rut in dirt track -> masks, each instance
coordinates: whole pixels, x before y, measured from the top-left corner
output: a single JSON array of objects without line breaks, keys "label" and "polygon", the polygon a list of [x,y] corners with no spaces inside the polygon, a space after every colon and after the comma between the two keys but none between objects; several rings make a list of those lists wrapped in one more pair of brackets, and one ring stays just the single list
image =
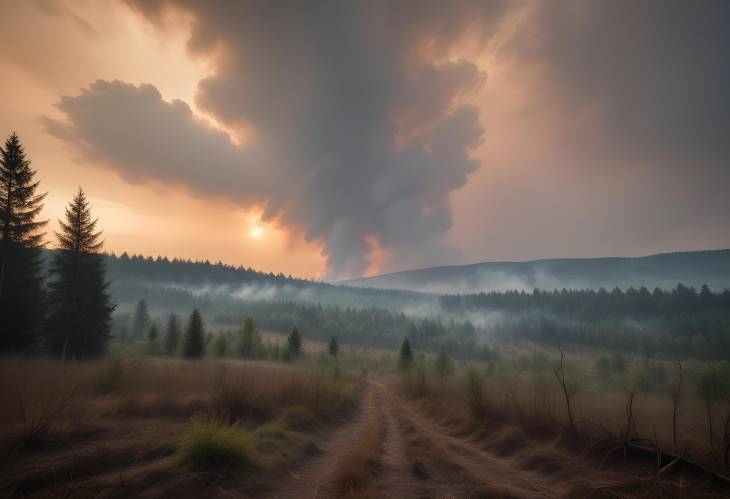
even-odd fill
[{"label": "rut in dirt track", "polygon": [[257,494],[257,497],[265,497],[281,499],[318,498],[333,497],[332,478],[339,461],[343,459],[353,447],[362,433],[373,419],[379,417],[380,404],[376,403],[375,394],[371,387],[367,385],[361,397],[361,402],[356,415],[344,425],[334,431],[331,437],[320,446],[322,452],[309,459],[304,464],[293,470],[277,484],[273,484],[273,490],[263,494]]},{"label": "rut in dirt track", "polygon": [[520,469],[512,459],[495,455],[480,448],[468,440],[450,435],[443,428],[400,401],[396,395],[383,386],[386,402],[395,417],[402,440],[405,442],[406,454],[411,457],[413,464],[411,471],[422,477],[423,483],[421,497],[498,497],[539,498],[562,497],[568,492],[557,486],[550,478],[539,473]]},{"label": "rut in dirt track", "polygon": [[[343,491],[335,487],[334,481],[340,463],[347,459],[364,437],[379,439],[363,473],[366,477],[358,496],[392,498],[449,497],[512,497],[539,498],[564,496],[566,491],[556,487],[549,477],[519,468],[511,459],[491,454],[465,439],[452,436],[439,426],[404,403],[384,384],[372,381],[366,387],[356,416],[332,435],[321,447],[322,452],[301,465],[262,496],[274,498],[320,498],[347,495],[351,490]],[[377,425],[379,434],[373,432],[373,425]]]}]

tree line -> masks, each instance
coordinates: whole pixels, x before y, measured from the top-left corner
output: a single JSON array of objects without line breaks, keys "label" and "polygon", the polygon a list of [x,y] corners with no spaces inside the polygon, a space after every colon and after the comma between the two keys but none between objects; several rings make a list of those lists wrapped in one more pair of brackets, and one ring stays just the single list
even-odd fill
[{"label": "tree line", "polygon": [[[140,300],[137,305],[131,329],[127,327],[120,333],[117,339],[121,342],[127,342],[146,339],[147,347],[147,354],[154,356],[179,356],[190,359],[199,359],[208,354],[217,357],[239,357],[249,359],[267,359],[291,361],[300,357],[303,352],[303,340],[298,328],[294,326],[288,336],[286,345],[283,349],[276,344],[265,343],[253,317],[247,317],[243,320],[241,328],[236,330],[224,330],[213,334],[206,331],[202,314],[198,309],[194,309],[190,315],[186,329],[182,331],[180,317],[175,313],[169,313],[164,331],[151,316],[145,300]],[[338,355],[339,345],[334,335],[328,343],[329,354],[334,357]]]},{"label": "tree line", "polygon": [[616,287],[610,292],[603,288],[579,290],[542,290],[536,289],[531,293],[517,291],[446,295],[439,297],[439,302],[444,310],[450,312],[459,312],[493,310],[524,312],[537,310],[577,319],[599,320],[614,317],[629,317],[641,320],[658,317],[672,317],[709,311],[730,312],[730,290],[726,289],[721,292],[712,292],[707,285],[703,285],[699,292],[694,288],[679,283],[674,289],[665,291],[659,288],[650,291],[644,287],[637,289],[631,287],[624,291]]},{"label": "tree line", "polygon": [[64,220],[59,220],[60,231],[56,232],[57,248],[48,268],[43,266],[44,228],[49,221],[38,219],[47,193],[38,192],[39,182],[18,136],[13,132],[0,149],[0,295],[0,353],[41,351],[65,358],[84,358],[102,355],[110,338],[111,316],[114,307],[109,296],[102,250],[101,231],[97,230],[98,220],[92,217],[90,206],[84,191],[80,188],[65,210]]},{"label": "tree line", "polygon": [[523,292],[489,293],[441,296],[439,301],[445,311],[455,314],[498,312],[490,328],[495,336],[504,340],[525,339],[547,344],[573,343],[653,356],[659,354],[676,358],[730,359],[730,291],[713,292],[706,286],[696,289],[679,284],[674,289],[649,292],[646,288],[622,290],[564,290]]},{"label": "tree line", "polygon": [[[287,333],[296,327],[311,340],[327,341],[334,337],[347,344],[392,349],[398,348],[401,339],[407,335],[419,350],[437,352],[443,349],[451,355],[464,359],[485,360],[492,358],[495,353],[478,338],[485,332],[469,321],[439,318],[420,318],[409,316],[401,312],[378,307],[353,308],[336,305],[306,303],[287,301],[250,301],[211,299],[198,296],[189,305],[197,307],[215,324],[224,328],[237,326],[251,316],[262,329],[280,333]],[[169,311],[164,302],[157,301],[158,295],[152,295],[151,301],[141,300],[132,313],[115,314],[114,335],[123,338],[143,338],[150,323],[138,319],[141,305],[147,315],[163,316]],[[152,304],[157,311],[153,314],[148,303]],[[181,296],[179,303],[187,303]]]}]

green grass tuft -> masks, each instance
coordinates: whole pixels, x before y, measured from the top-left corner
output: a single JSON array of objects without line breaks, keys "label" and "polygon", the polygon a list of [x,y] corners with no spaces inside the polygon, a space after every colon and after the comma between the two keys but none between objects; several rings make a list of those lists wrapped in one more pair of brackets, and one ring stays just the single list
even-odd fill
[{"label": "green grass tuft", "polygon": [[181,440],[178,447],[179,460],[183,464],[190,465],[196,468],[209,470],[231,468],[246,469],[250,467],[255,463],[252,457],[252,438],[236,425],[229,425],[214,421],[193,418],[191,430]]}]

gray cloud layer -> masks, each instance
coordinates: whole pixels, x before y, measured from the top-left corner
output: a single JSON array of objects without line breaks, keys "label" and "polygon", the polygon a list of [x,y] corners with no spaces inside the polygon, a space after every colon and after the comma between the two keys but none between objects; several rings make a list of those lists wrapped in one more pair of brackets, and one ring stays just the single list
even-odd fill
[{"label": "gray cloud layer", "polygon": [[476,109],[460,99],[483,81],[484,75],[470,61],[448,58],[453,45],[474,27],[482,37],[498,21],[499,3],[459,4],[444,10],[439,2],[188,2],[180,0],[130,2],[153,22],[162,23],[165,8],[174,7],[191,13],[195,20],[189,46],[196,53],[220,53],[215,73],[198,84],[197,104],[221,122],[235,128],[245,124],[252,137],[242,147],[233,146],[225,136],[196,121],[183,102],[166,103],[152,86],[136,88],[121,82],[96,82],[77,96],[64,96],[57,107],[66,114],[67,124],[49,123],[50,131],[79,145],[91,159],[102,160],[129,176],[181,182],[197,191],[243,201],[256,197],[267,202],[266,217],[281,216],[284,221],[303,228],[308,238],[324,241],[329,270],[334,275],[359,275],[368,267],[368,239],[373,236],[383,247],[415,265],[454,255],[440,240],[452,222],[448,194],[463,185],[479,164],[469,154],[484,138]]},{"label": "gray cloud layer", "polygon": [[[468,100],[487,77],[474,63],[459,57],[460,43],[466,38],[484,48],[498,30],[512,24],[517,27],[498,48],[498,60],[537,69],[546,109],[564,109],[563,119],[550,128],[570,130],[572,151],[563,157],[591,168],[644,168],[643,180],[669,175],[681,184],[691,173],[695,188],[685,212],[691,212],[705,194],[716,195],[729,187],[730,67],[726,61],[730,40],[730,3],[719,1],[563,1],[534,3],[407,1],[385,2],[199,2],[191,0],[129,0],[129,4],[154,24],[164,25],[166,8],[182,9],[193,17],[190,52],[217,56],[215,73],[198,84],[197,105],[227,127],[251,130],[246,142],[238,147],[227,135],[195,119],[186,103],[164,101],[153,86],[97,81],[75,96],[63,96],[58,106],[67,121],[48,121],[48,130],[76,146],[88,158],[108,164],[131,179],[173,181],[202,194],[224,196],[237,202],[266,201],[266,214],[302,228],[308,238],[324,241],[331,275],[359,275],[368,265],[368,240],[372,237],[393,254],[395,267],[455,262],[459,254],[442,241],[453,221],[449,195],[462,186],[479,165],[471,153],[486,137],[477,109]],[[589,127],[571,128],[571,117],[588,112],[597,117]],[[667,184],[646,191],[660,197]]]}]

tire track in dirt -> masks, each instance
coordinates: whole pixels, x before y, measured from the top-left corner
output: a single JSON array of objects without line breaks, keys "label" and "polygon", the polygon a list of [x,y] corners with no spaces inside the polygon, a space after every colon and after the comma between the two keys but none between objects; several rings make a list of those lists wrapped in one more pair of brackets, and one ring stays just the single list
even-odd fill
[{"label": "tire track in dirt", "polygon": [[362,434],[375,418],[379,417],[380,405],[376,403],[376,395],[368,383],[364,389],[356,415],[348,422],[334,431],[332,435],[320,446],[321,452],[302,465],[290,471],[287,477],[282,478],[280,483],[272,485],[273,489],[268,491],[259,491],[255,496],[280,499],[326,498],[337,496],[332,483],[334,474],[340,461],[348,455],[357,443]]},{"label": "tire track in dirt", "polygon": [[427,497],[504,497],[537,498],[562,497],[567,493],[548,478],[537,473],[520,469],[513,460],[488,453],[467,440],[450,435],[435,423],[422,416],[402,402],[387,387],[380,385],[390,412],[394,415],[410,456],[419,463],[417,467],[419,474],[428,480],[422,489]]},{"label": "tire track in dirt", "polygon": [[[307,498],[355,497],[404,499],[428,497],[435,497],[413,474],[413,462],[408,455],[391,406],[387,401],[387,392],[380,385],[367,383],[356,414],[351,421],[338,429],[321,447],[321,453],[289,473],[287,477],[267,491],[259,490],[255,496],[280,499]],[[362,472],[362,481],[351,489],[337,489],[336,479],[344,461],[350,460],[364,439],[374,439],[372,456],[354,468]]]},{"label": "tire track in dirt", "polygon": [[[548,498],[565,496],[567,491],[548,476],[534,471],[524,470],[512,459],[491,454],[468,440],[454,436],[401,400],[390,388],[379,382],[369,382],[365,387],[356,413],[351,420],[336,430],[320,447],[321,451],[277,480],[269,481],[264,489],[258,488],[254,496],[274,499],[352,497],[407,499],[411,498],[470,497]],[[367,439],[372,439],[365,459],[356,466],[361,479],[357,485],[347,489],[337,488],[337,477],[344,462],[349,461]]]},{"label": "tire track in dirt", "polygon": [[414,475],[413,460],[409,458],[404,445],[403,439],[392,411],[392,405],[387,402],[387,395],[381,385],[374,388],[378,393],[380,402],[382,406],[385,437],[380,458],[380,472],[376,478],[378,497],[398,499],[429,497],[427,489]]}]

